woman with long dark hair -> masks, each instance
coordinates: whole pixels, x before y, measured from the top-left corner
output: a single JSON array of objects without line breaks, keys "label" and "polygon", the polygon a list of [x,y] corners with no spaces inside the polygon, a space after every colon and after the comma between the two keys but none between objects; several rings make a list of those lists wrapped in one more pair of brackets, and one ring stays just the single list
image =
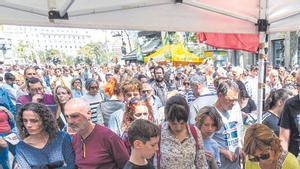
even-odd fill
[{"label": "woman with long dark hair", "polygon": [[274,131],[277,136],[279,136],[279,119],[284,106],[285,102],[289,97],[289,92],[285,89],[279,89],[277,90],[271,90],[271,91],[265,103],[264,112],[262,119],[262,123],[266,125]]},{"label": "woman with long dark hair", "polygon": [[75,169],[75,158],[71,142],[71,138],[66,132],[59,131],[57,123],[55,118],[52,113],[45,105],[37,103],[28,103],[23,106],[18,113],[16,123],[22,141],[21,141],[16,145],[15,168],[24,169],[49,167],[47,168],[71,169]]},{"label": "woman with long dark hair", "polygon": [[235,81],[239,88],[239,98],[238,102],[241,108],[241,110],[243,118],[244,123],[249,124],[249,123],[251,124],[255,122],[257,118],[257,114],[256,112],[257,108],[255,103],[254,101],[249,95],[243,82],[239,80],[237,80]]}]

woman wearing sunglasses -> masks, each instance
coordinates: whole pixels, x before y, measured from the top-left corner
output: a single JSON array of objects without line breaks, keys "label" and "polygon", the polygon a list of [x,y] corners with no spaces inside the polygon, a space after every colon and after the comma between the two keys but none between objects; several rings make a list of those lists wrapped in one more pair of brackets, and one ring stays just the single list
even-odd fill
[{"label": "woman wearing sunglasses", "polygon": [[244,143],[244,151],[248,156],[246,163],[246,169],[299,169],[300,167],[299,162],[294,155],[288,152],[283,150],[279,139],[276,135],[270,128],[263,124],[254,124],[248,128],[245,134]]},{"label": "woman wearing sunglasses", "polygon": [[128,151],[130,153],[131,146],[130,146],[128,138],[128,129],[133,121],[137,119],[141,119],[148,120],[152,122],[154,120],[152,108],[148,102],[135,98],[133,98],[127,103],[125,112],[123,117],[122,126],[123,131],[124,131],[122,135],[122,140],[123,140]]}]

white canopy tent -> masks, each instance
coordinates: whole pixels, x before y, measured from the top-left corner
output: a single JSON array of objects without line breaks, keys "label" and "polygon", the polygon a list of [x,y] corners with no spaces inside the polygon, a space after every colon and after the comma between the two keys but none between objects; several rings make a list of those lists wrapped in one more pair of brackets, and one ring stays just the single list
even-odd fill
[{"label": "white canopy tent", "polygon": [[[292,31],[300,29],[300,0],[200,0],[24,0],[0,0],[0,24],[26,25],[35,26],[75,27],[84,28],[115,29],[130,29],[158,31],[180,31],[203,32],[230,33],[241,33],[260,34],[261,42],[265,42],[265,34],[282,31]],[[264,85],[263,81],[264,77],[264,50],[260,49],[260,65],[258,103],[259,121],[261,116],[262,110],[263,91]],[[58,19],[61,17],[66,19]],[[48,19],[49,15],[51,19]]]},{"label": "white canopy tent", "polygon": [[[129,0],[24,0],[0,0],[0,23],[4,24],[44,26],[56,26],[71,27],[109,29],[131,29],[146,30],[169,31],[215,32],[222,33],[257,33],[256,24],[259,17],[259,12],[262,11],[261,4],[267,3],[266,12],[262,15],[265,15],[270,24],[267,32],[287,31],[299,29],[300,21],[300,2],[297,0],[232,0],[228,1],[222,0]],[[49,10],[59,11],[68,13],[69,20],[48,20],[48,14]]]}]

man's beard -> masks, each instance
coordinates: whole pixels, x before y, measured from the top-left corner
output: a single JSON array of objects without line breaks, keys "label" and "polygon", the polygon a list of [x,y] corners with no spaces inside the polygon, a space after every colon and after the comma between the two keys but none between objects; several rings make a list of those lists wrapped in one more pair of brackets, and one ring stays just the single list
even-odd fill
[{"label": "man's beard", "polygon": [[163,80],[163,78],[156,78],[155,80],[158,82],[162,82]]}]

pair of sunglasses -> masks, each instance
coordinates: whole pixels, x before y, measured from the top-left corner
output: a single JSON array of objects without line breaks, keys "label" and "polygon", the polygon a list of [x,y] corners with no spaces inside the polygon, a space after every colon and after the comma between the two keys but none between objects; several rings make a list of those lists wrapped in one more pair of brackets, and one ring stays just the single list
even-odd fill
[{"label": "pair of sunglasses", "polygon": [[148,112],[143,112],[145,113],[135,113],[134,116],[139,117],[141,117],[143,114],[143,116],[147,116],[148,114]]},{"label": "pair of sunglasses", "polygon": [[190,85],[190,83],[188,82],[184,82],[183,85]]},{"label": "pair of sunglasses", "polygon": [[270,154],[268,153],[264,154],[259,155],[261,156],[250,156],[248,157],[249,161],[256,162],[258,162],[262,160],[268,160],[270,158]]}]

